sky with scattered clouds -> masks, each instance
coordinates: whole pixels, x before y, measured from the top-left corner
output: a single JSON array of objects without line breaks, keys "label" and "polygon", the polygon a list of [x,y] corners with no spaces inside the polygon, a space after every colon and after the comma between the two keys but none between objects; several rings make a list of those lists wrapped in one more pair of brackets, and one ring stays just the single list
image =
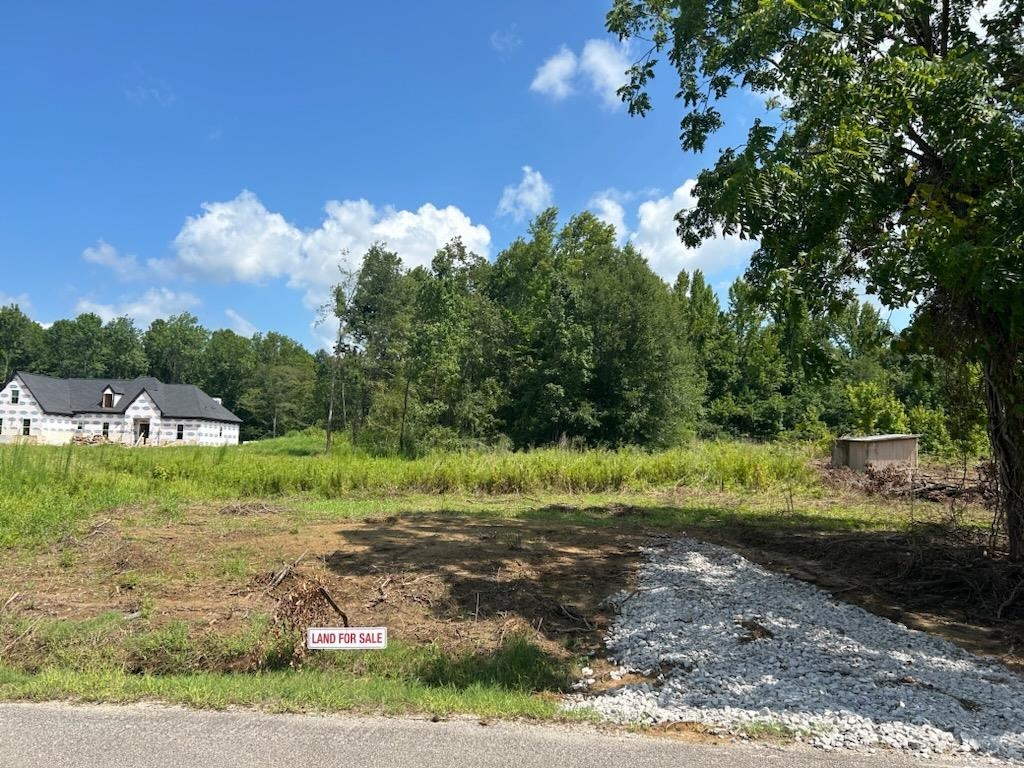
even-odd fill
[{"label": "sky with scattered clouds", "polygon": [[610,1],[483,3],[466,0],[398,5],[255,1],[247,4],[215,0],[159,4],[19,3],[7,8],[0,34],[0,104],[7,119],[0,121],[0,242],[5,268],[0,275],[0,304],[15,302],[42,323],[88,311],[107,318],[128,314],[143,328],[155,318],[190,311],[209,328],[228,327],[246,335],[276,329],[315,349],[329,333],[315,318],[343,264],[353,264],[373,242],[385,242],[411,266],[428,263],[436,249],[456,235],[479,254],[494,259],[545,206],[557,205],[563,219],[588,208],[639,247],[657,272],[670,283],[680,269],[702,268],[721,292],[744,269],[754,244],[723,237],[686,250],[675,236],[674,213],[692,203],[693,180],[724,144],[738,144],[765,103],[751,94],[736,94],[724,110],[728,127],[702,157],[682,153],[677,141],[680,112],[667,71],[655,87],[655,110],[645,119],[629,117],[615,93],[637,53],[608,35],[602,24]]}]

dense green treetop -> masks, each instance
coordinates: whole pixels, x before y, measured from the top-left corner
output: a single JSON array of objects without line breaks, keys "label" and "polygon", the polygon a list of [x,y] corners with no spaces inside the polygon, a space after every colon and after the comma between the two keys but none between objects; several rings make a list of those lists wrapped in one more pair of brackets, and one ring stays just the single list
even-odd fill
[{"label": "dense green treetop", "polygon": [[[779,106],[775,124],[756,119],[743,146],[724,148],[714,166],[701,174],[696,190],[699,205],[678,215],[681,235],[690,246],[714,234],[716,227],[761,241],[750,275],[763,286],[780,279],[795,279],[814,299],[835,297],[854,280],[862,280],[889,305],[900,306],[915,298],[966,314],[968,322],[991,319],[1001,335],[1019,337],[1024,331],[1024,186],[1021,173],[1024,166],[1024,60],[1020,0],[1005,1],[992,19],[971,24],[981,2],[897,2],[890,0],[617,0],[608,16],[609,29],[622,37],[649,39],[651,47],[633,68],[631,82],[621,91],[632,112],[643,115],[652,106],[647,88],[662,52],[676,72],[684,112],[681,139],[684,149],[699,151],[724,122],[716,103],[738,87],[753,89]],[[992,329],[962,334],[965,343],[993,344]]]}]

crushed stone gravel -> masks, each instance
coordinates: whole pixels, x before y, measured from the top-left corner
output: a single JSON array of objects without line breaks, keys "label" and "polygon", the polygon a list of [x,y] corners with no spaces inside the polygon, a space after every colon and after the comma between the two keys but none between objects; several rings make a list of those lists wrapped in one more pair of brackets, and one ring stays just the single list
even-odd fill
[{"label": "crushed stone gravel", "polygon": [[587,674],[567,701],[569,709],[591,709],[612,722],[650,724],[693,721],[728,734],[781,731],[823,749],[899,749],[925,756],[965,752],[1024,763],[1024,680],[996,661],[979,658],[943,639],[916,631],[840,601],[814,586],[769,571],[720,546],[685,538],[643,549],[647,562],[640,568],[637,590],[615,594],[608,601],[619,613],[606,638],[610,661],[620,667],[609,676],[614,680],[634,672],[650,679],[598,693],[588,690],[594,679]]}]

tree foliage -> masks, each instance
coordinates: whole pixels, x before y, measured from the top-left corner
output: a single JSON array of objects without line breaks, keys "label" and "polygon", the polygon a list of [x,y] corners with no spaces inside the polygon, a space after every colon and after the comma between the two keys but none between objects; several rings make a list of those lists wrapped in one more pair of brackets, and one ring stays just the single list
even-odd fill
[{"label": "tree foliage", "polygon": [[[438,250],[429,265],[409,269],[382,243],[369,248],[357,270],[346,268],[327,308],[339,321],[336,348],[311,354],[295,341],[273,331],[245,338],[229,330],[207,330],[192,314],[154,321],[143,335],[126,317],[103,324],[94,315],[64,321],[47,331],[13,307],[0,308],[0,357],[18,369],[47,373],[125,378],[145,374],[197,384],[243,418],[242,438],[255,439],[326,423],[333,402],[332,424],[370,452],[416,454],[436,448],[457,449],[487,445],[525,448],[547,444],[663,446],[692,436],[821,439],[828,433],[855,431],[864,421],[853,406],[845,385],[874,392],[885,403],[896,402],[926,434],[930,449],[973,456],[977,449],[980,379],[979,366],[928,355],[913,333],[894,337],[874,307],[853,300],[827,315],[813,315],[799,291],[780,286],[767,305],[758,304],[753,286],[741,279],[730,286],[724,307],[701,271],[681,272],[671,287],[658,277],[635,246],[620,245],[614,231],[590,214],[579,214],[560,225],[555,209],[544,212],[491,263],[454,240]],[[876,416],[866,429],[890,423]],[[48,366],[64,357],[65,366],[55,371]]]},{"label": "tree foliage", "polygon": [[766,295],[780,284],[793,286],[817,308],[834,307],[860,280],[889,307],[920,302],[915,322],[938,354],[962,356],[981,364],[988,408],[989,433],[997,463],[1012,558],[1024,559],[1024,91],[1024,18],[1021,0],[1007,0],[984,19],[980,0],[676,0],[616,0],[607,17],[608,29],[621,37],[650,40],[651,48],[631,69],[629,83],[620,92],[634,114],[644,115],[653,105],[647,90],[663,53],[674,70],[683,107],[681,142],[685,150],[699,152],[724,124],[720,101],[739,88],[762,94],[778,107],[776,123],[755,119],[742,146],[723,148],[713,166],[701,173],[695,189],[698,205],[677,215],[681,238],[693,246],[720,230],[760,241],[748,277]]}]

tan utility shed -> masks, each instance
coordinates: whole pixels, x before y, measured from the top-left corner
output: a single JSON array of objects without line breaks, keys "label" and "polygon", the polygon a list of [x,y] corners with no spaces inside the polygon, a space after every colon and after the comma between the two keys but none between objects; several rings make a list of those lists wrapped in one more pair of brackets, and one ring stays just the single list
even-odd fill
[{"label": "tan utility shed", "polygon": [[919,434],[887,434],[870,436],[844,437],[837,439],[833,448],[832,467],[846,466],[858,471],[865,471],[870,467],[902,466],[917,467]]}]

